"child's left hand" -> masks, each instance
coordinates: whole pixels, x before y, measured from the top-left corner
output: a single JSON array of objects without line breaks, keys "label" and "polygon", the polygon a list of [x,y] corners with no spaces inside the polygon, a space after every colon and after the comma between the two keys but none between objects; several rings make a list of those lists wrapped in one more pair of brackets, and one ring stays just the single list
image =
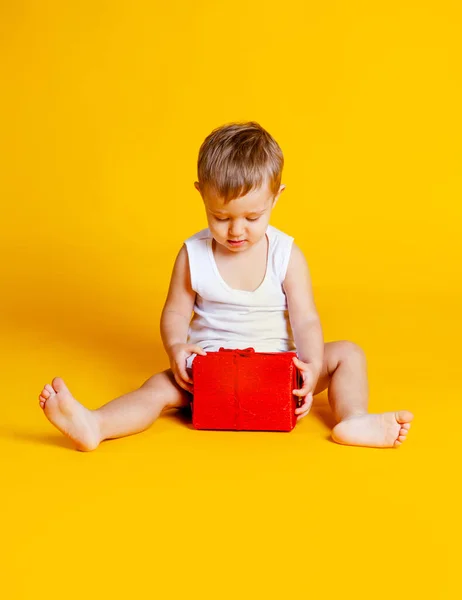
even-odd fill
[{"label": "child's left hand", "polygon": [[294,395],[304,398],[303,404],[299,407],[295,409],[295,413],[298,414],[297,421],[298,421],[307,415],[311,408],[313,401],[313,394],[316,384],[316,375],[311,365],[300,360],[294,356],[293,361],[295,365],[301,372],[303,380],[303,385],[301,389],[293,390]]}]

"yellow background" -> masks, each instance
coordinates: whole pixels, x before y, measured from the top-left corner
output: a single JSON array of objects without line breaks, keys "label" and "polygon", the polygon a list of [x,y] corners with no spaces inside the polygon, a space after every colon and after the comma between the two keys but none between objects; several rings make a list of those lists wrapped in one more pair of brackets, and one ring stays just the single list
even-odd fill
[{"label": "yellow background", "polygon": [[[455,1],[206,2],[21,1],[0,4],[1,216],[0,252],[2,371],[0,434],[1,487],[1,596],[10,599],[186,597],[218,598],[460,598],[459,437],[460,425],[461,261],[461,6]],[[285,152],[284,191],[271,223],[294,236],[307,255],[326,341],[349,338],[362,346],[368,355],[372,412],[407,408],[416,414],[407,442],[398,451],[342,447],[328,440],[333,422],[324,393],[291,434],[195,431],[185,416],[171,410],[143,434],[103,443],[95,453],[78,453],[49,423],[38,406],[38,393],[59,374],[77,398],[92,409],[138,386],[153,373],[168,366],[159,337],[159,319],[174,259],[183,240],[206,224],[195,182],[197,153],[205,136],[218,125],[235,120],[256,120],[273,134]]]}]

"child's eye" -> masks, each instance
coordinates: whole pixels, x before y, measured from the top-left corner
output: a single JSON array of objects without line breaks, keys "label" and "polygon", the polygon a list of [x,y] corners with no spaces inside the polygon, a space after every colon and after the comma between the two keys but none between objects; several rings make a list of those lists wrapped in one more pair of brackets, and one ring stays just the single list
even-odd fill
[{"label": "child's eye", "polygon": [[255,221],[259,219],[261,217],[259,216],[255,218],[251,218],[247,217],[247,220],[250,221]]},{"label": "child's eye", "polygon": [[221,219],[217,217],[215,217],[216,220],[222,222],[226,221],[229,219],[227,218],[221,218]]}]

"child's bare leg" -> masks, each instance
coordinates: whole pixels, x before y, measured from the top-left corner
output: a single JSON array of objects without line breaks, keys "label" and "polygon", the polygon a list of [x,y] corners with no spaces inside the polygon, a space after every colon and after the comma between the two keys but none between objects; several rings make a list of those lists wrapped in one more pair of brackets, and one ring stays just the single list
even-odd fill
[{"label": "child's bare leg", "polygon": [[49,421],[74,442],[79,450],[87,451],[95,449],[102,440],[130,435],[144,430],[150,426],[164,409],[188,405],[190,395],[177,385],[170,370],[166,370],[151,377],[138,389],[117,398],[95,410],[87,409],[74,398],[61,378],[54,378],[51,385],[47,384],[40,394],[39,401]]},{"label": "child's bare leg", "polygon": [[328,398],[335,417],[338,422],[332,432],[333,439],[341,444],[380,447],[397,447],[405,440],[413,417],[412,413],[405,410],[375,414],[368,414],[368,387],[366,358],[361,348],[352,342],[344,341],[325,343],[324,362],[322,372],[315,391],[315,395],[328,387]]}]

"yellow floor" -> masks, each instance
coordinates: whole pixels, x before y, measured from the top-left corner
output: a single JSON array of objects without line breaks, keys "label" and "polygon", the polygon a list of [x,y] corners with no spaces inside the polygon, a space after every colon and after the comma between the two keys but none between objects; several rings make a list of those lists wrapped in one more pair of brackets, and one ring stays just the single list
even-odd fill
[{"label": "yellow floor", "polygon": [[[317,291],[327,339],[349,338],[361,343],[368,353],[372,412],[406,407],[416,414],[407,442],[397,451],[338,446],[328,438],[333,422],[324,394],[317,397],[311,414],[290,433],[194,431],[186,415],[172,410],[142,434],[103,443],[95,453],[79,453],[48,423],[37,403],[41,387],[55,375],[63,376],[76,397],[92,408],[140,385],[148,375],[167,364],[155,339],[151,348],[138,331],[131,338],[115,340],[89,330],[62,335],[44,319],[41,324],[7,322],[10,329],[3,341],[0,447],[2,459],[2,587],[9,592],[1,598],[123,598],[127,597],[276,598],[459,598],[459,464],[460,384],[457,364],[448,360],[446,343],[451,339],[451,312],[457,304],[448,297],[444,301],[447,311],[423,331],[424,315],[414,308],[422,292],[400,296],[369,296],[365,302],[374,302],[377,321],[374,328],[344,301],[341,315],[357,315],[344,328],[330,310],[327,289]],[[403,322],[387,323],[385,317],[389,301],[402,303]],[[392,340],[401,339],[395,350]]]}]

